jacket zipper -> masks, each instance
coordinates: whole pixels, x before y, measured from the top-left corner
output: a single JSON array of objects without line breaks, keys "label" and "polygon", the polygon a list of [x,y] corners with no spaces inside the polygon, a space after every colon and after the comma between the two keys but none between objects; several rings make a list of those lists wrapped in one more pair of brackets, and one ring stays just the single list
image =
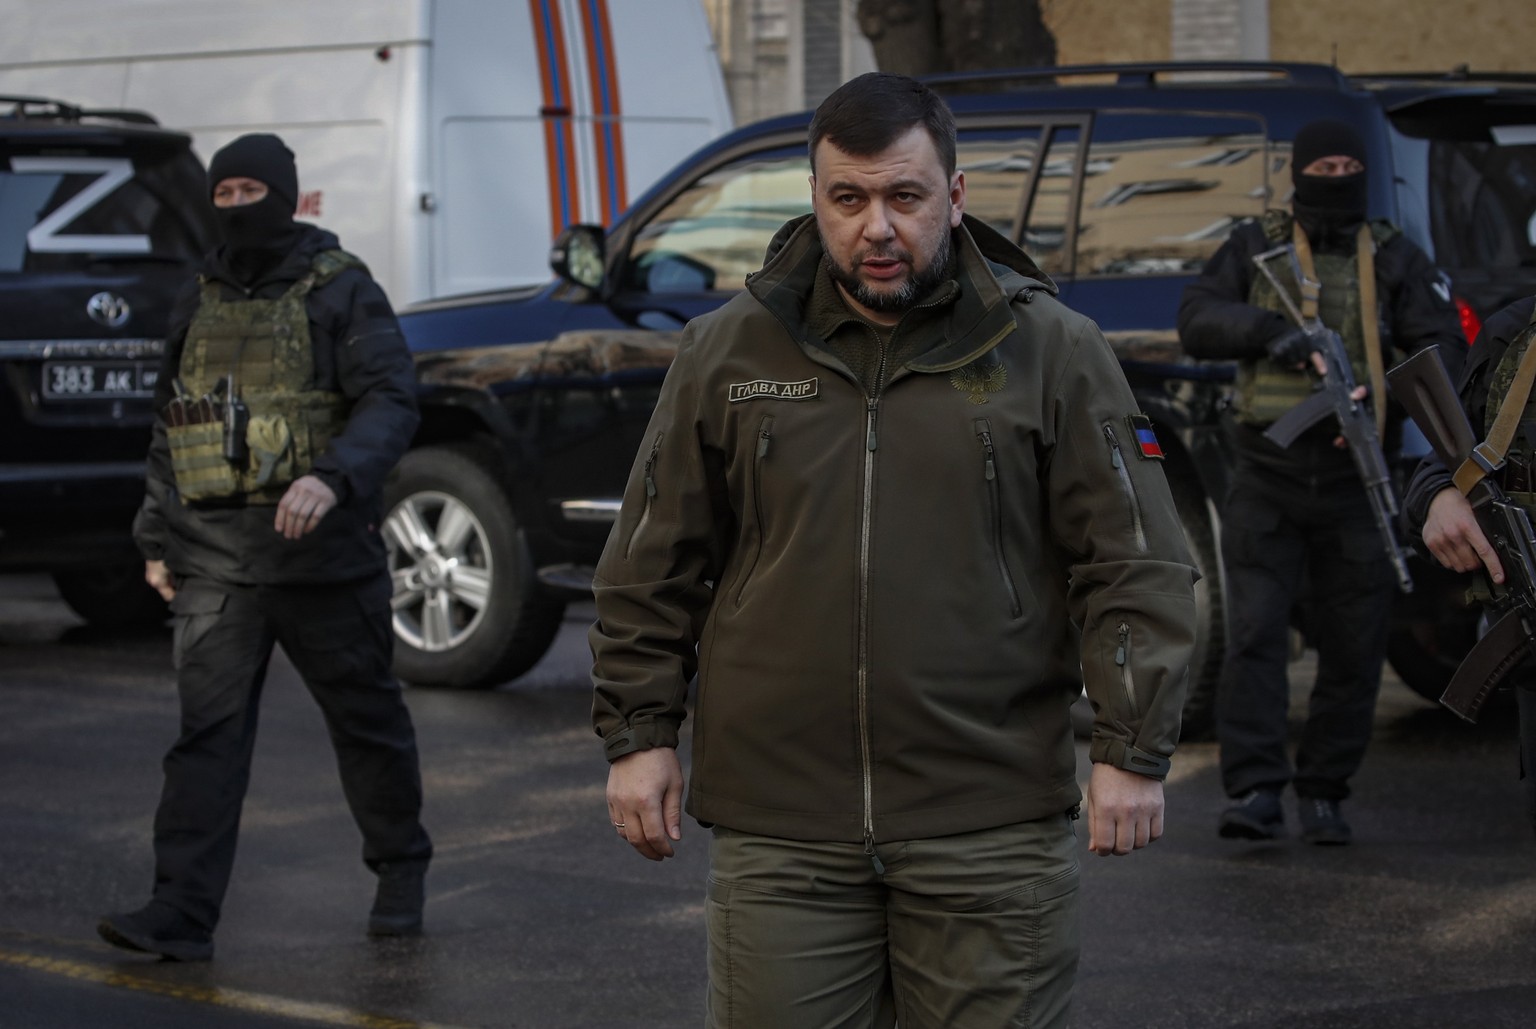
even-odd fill
[{"label": "jacket zipper", "polygon": [[1120,669],[1121,683],[1128,703],[1130,717],[1134,719],[1139,717],[1133,682],[1130,658],[1131,654],[1131,630],[1128,622],[1123,620],[1118,624],[1118,644],[1115,655],[1115,662]]},{"label": "jacket zipper", "polygon": [[625,553],[626,560],[632,555],[637,540],[647,525],[651,515],[654,500],[657,494],[654,473],[664,433],[658,433],[653,443],[644,467],[644,479],[645,501],[642,513],[628,541]]},{"label": "jacket zipper", "polygon": [[1146,552],[1147,545],[1140,504],[1117,437],[1112,426],[1106,423],[1103,427],[1104,435],[1110,447],[1112,467],[1116,470],[1129,505],[1133,534],[1138,552]]},{"label": "jacket zipper", "polygon": [[736,596],[737,607],[741,604],[748,583],[762,554],[765,523],[762,504],[761,475],[762,466],[769,451],[772,439],[773,415],[767,415],[762,420],[758,430],[754,461],[752,469],[753,504],[757,526],[757,544],[751,563],[746,569]]},{"label": "jacket zipper", "polygon": [[974,423],[975,432],[983,450],[985,478],[990,502],[994,551],[999,573],[1008,595],[1011,613],[1016,619],[1023,613],[1017,589],[1009,568],[1004,547],[1002,508],[1000,492],[996,470],[995,449],[990,430],[990,422],[985,419],[977,419]]},{"label": "jacket zipper", "polygon": [[873,831],[872,764],[868,706],[869,628],[869,584],[874,460],[878,444],[877,427],[878,406],[884,381],[888,354],[884,339],[874,330],[879,356],[876,378],[866,403],[866,451],[864,460],[859,563],[859,626],[857,692],[865,850],[877,874],[884,874],[884,868],[874,848]]}]

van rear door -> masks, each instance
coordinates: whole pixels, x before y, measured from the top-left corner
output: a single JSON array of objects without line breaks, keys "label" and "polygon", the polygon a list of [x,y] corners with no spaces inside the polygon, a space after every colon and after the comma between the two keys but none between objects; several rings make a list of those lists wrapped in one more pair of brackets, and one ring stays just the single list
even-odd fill
[{"label": "van rear door", "polygon": [[1414,237],[1430,240],[1432,257],[1451,277],[1457,296],[1466,300],[1480,320],[1510,302],[1536,292],[1536,89],[1505,90],[1482,88],[1428,95],[1389,104],[1399,205],[1405,231],[1417,228]]},{"label": "van rear door", "polygon": [[[570,223],[585,222],[611,226],[630,203],[685,155],[730,128],[730,115],[718,62],[698,0],[647,0],[646,4],[585,0],[547,0],[526,5],[434,4],[429,99],[436,184],[432,230],[432,297],[453,296],[545,281],[548,275],[546,244]],[[530,229],[545,236],[530,240]]]}]

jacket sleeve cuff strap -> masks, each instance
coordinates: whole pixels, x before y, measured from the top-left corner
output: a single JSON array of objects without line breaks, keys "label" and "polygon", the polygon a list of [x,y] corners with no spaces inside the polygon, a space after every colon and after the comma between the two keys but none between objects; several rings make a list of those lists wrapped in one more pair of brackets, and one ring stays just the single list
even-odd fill
[{"label": "jacket sleeve cuff strap", "polygon": [[611,762],[630,753],[661,747],[678,747],[677,727],[668,723],[648,721],[634,724],[604,738],[604,753],[607,760]]},{"label": "jacket sleeve cuff strap", "polygon": [[1166,777],[1171,767],[1171,762],[1169,758],[1136,748],[1120,740],[1099,738],[1094,739],[1090,747],[1090,761],[1109,764],[1124,770],[1160,780]]}]

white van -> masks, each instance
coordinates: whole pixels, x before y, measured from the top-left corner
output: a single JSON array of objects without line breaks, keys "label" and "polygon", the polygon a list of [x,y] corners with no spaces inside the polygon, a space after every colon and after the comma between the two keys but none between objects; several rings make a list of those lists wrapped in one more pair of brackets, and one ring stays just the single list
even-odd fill
[{"label": "white van", "polygon": [[610,221],[682,155],[731,128],[730,108],[701,0],[96,0],[0,0],[0,95],[44,96],[86,106],[147,110],[168,126],[188,131],[205,162],[219,146],[248,131],[281,134],[299,158],[301,219],[321,222],[366,262],[397,304],[548,280],[547,244],[567,223]]}]

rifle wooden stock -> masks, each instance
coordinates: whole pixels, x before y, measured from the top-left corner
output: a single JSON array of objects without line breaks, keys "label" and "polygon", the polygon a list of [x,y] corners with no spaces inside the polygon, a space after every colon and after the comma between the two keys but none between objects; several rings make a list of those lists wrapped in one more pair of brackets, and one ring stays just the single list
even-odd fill
[{"label": "rifle wooden stock", "polygon": [[1418,352],[1387,373],[1388,388],[1426,437],[1437,456],[1450,472],[1454,472],[1477,445],[1477,439],[1446,371],[1438,347],[1430,346]]}]

